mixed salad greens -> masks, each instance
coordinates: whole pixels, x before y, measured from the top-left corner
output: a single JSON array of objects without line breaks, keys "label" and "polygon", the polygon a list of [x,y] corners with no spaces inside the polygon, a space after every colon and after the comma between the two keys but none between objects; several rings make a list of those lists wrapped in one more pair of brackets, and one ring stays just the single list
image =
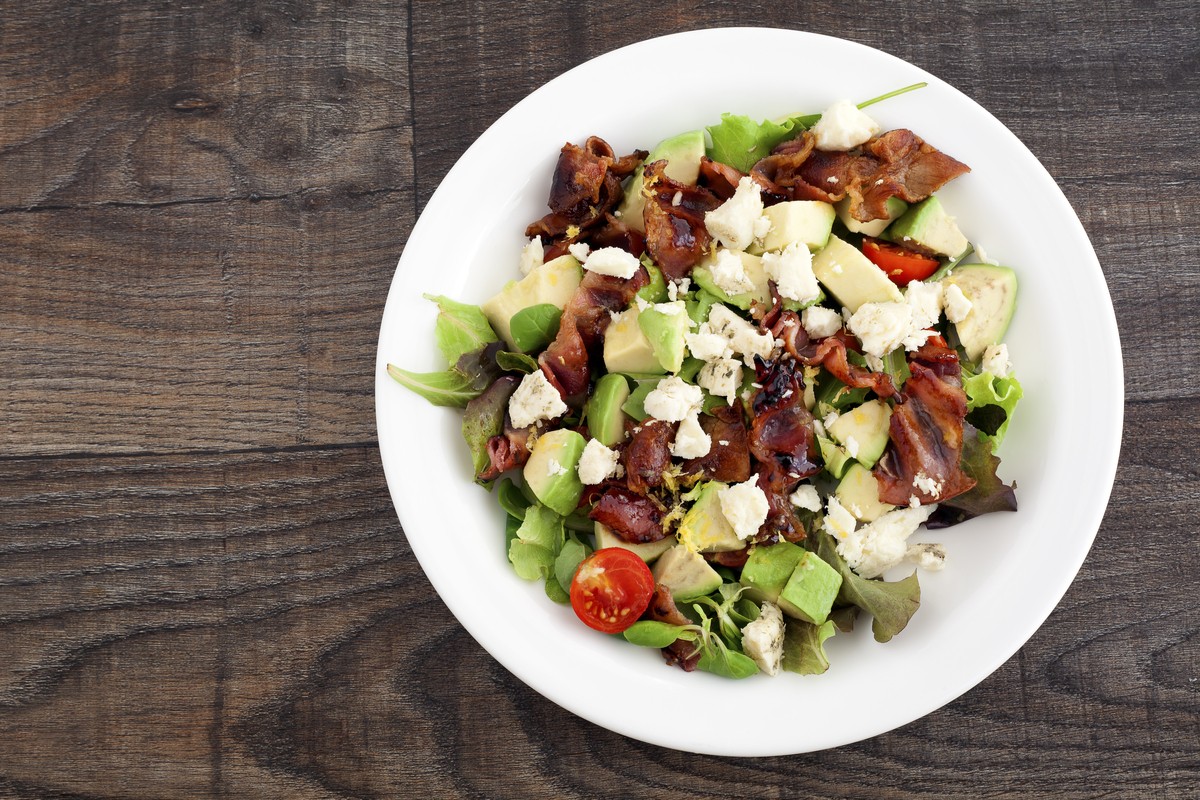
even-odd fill
[{"label": "mixed salad greens", "polygon": [[709,128],[668,138],[653,149],[619,157],[601,138],[564,146],[552,180],[547,215],[531,224],[518,263],[524,275],[478,306],[436,295],[435,339],[449,368],[421,375],[388,365],[390,376],[436,405],[464,408],[463,431],[477,483],[492,492],[506,513],[505,551],[519,578],[542,582],[551,600],[570,604],[585,625],[661,651],[667,663],[741,679],[760,672],[823,673],[829,666],[823,643],[869,613],[875,639],[884,643],[904,629],[921,602],[917,571],[889,581],[904,565],[939,570],[947,558],[942,544],[909,544],[916,529],[948,527],[989,512],[1017,509],[1014,488],[997,477],[997,452],[1022,393],[1002,341],[1016,305],[1017,276],[973,247],[935,192],[970,169],[904,129],[884,132],[862,109],[920,84],[857,105],[839,101],[824,112],[765,122],[729,113]]}]

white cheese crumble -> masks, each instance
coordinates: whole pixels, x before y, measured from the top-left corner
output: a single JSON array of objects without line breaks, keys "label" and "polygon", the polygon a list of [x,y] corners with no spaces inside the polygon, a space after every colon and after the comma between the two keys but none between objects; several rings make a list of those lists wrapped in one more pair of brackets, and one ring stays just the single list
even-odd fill
[{"label": "white cheese crumble", "polygon": [[857,458],[859,452],[860,446],[856,438],[848,435],[843,443],[848,454],[853,458]]},{"label": "white cheese crumble", "polygon": [[1006,344],[989,345],[985,350],[982,357],[981,366],[982,371],[993,375],[998,378],[1007,377],[1011,371],[1012,367]]},{"label": "white cheese crumble", "polygon": [[804,509],[815,512],[820,511],[822,507],[821,499],[816,487],[810,484],[802,484],[790,495],[790,500],[792,504]]},{"label": "white cheese crumble", "polygon": [[939,543],[919,543],[908,546],[903,560],[914,563],[919,568],[929,571],[940,571],[945,567],[946,553],[944,546]]},{"label": "white cheese crumble", "polygon": [[653,310],[661,314],[668,316],[674,316],[680,314],[685,313],[686,309],[683,301],[673,301],[664,303],[657,303],[653,305]]},{"label": "white cheese crumble", "polygon": [[783,655],[785,626],[782,613],[778,606],[768,601],[763,601],[758,618],[745,626],[742,630],[742,643],[744,653],[752,659],[764,673],[770,676],[776,675],[780,668]]},{"label": "white cheese crumble", "polygon": [[794,242],[786,247],[781,253],[765,253],[762,257],[762,264],[769,278],[775,282],[780,296],[785,299],[806,303],[817,299],[821,291],[812,267],[812,253],[804,243]]},{"label": "white cheese crumble", "polygon": [[673,442],[670,446],[670,450],[673,456],[684,459],[701,458],[709,453],[712,443],[711,437],[703,429],[699,420],[699,409],[693,409],[691,413],[680,422]]},{"label": "white cheese crumble", "polygon": [[718,497],[722,513],[733,529],[739,539],[744,540],[757,533],[766,520],[769,510],[769,503],[762,489],[757,485],[756,478],[752,477],[746,481],[719,490]]},{"label": "white cheese crumble", "polygon": [[577,467],[578,476],[581,482],[587,485],[593,485],[598,484],[611,477],[617,476],[620,469],[618,452],[611,449],[595,439],[590,439],[584,449]]},{"label": "white cheese crumble", "polygon": [[931,497],[935,497],[941,494],[943,487],[943,483],[932,478],[920,470],[914,477],[912,483],[914,488],[926,495]]},{"label": "white cheese crumble", "polygon": [[643,312],[651,308],[653,305],[640,295],[635,295],[635,303],[639,312]]},{"label": "white cheese crumble", "polygon": [[568,252],[581,263],[586,261],[589,256],[590,251],[590,247],[587,243],[581,242],[577,242],[568,246]]},{"label": "white cheese crumble", "polygon": [[754,356],[759,356],[765,360],[770,358],[776,344],[770,333],[761,333],[751,324],[721,304],[714,304],[710,310],[707,323],[709,330],[725,337],[735,353],[741,354],[746,364],[752,367]]},{"label": "white cheese crumble", "polygon": [[811,130],[816,139],[816,149],[827,151],[845,151],[864,143],[881,132],[878,123],[847,100],[838,100],[823,112],[821,118]]},{"label": "white cheese crumble", "polygon": [[680,299],[690,290],[691,278],[684,277],[676,281],[670,281],[667,286],[668,296],[669,300],[674,301]]},{"label": "white cheese crumble", "polygon": [[885,302],[881,303],[863,303],[851,317],[848,324],[849,329],[862,343],[865,352],[881,358],[904,344],[906,339],[911,335],[913,326],[913,308],[906,303]]},{"label": "white cheese crumble", "polygon": [[693,410],[701,407],[703,400],[703,393],[700,387],[689,384],[677,376],[670,376],[660,381],[655,389],[646,396],[643,409],[653,418],[669,422],[678,422],[684,420]]},{"label": "white cheese crumble", "polygon": [[742,382],[742,364],[734,358],[720,358],[705,363],[697,377],[698,384],[712,395],[725,398],[728,404],[732,406],[735,401]]},{"label": "white cheese crumble", "polygon": [[617,247],[606,247],[590,252],[583,263],[585,269],[599,274],[628,279],[633,277],[638,271],[640,267],[640,261],[630,253]]},{"label": "white cheese crumble", "polygon": [[755,239],[762,227],[759,221],[763,216],[764,207],[759,186],[751,177],[745,176],[740,179],[734,195],[717,208],[705,213],[705,225],[712,237],[727,248],[738,251],[746,249]]},{"label": "white cheese crumble", "polygon": [[865,578],[877,577],[903,560],[907,552],[907,540],[938,506],[926,505],[915,508],[903,508],[888,512],[872,522],[839,539],[836,549],[854,571]]},{"label": "white cheese crumble", "polygon": [[940,318],[943,302],[943,286],[940,282],[930,283],[925,283],[921,281],[911,281],[904,292],[906,302],[913,308],[913,326],[919,328],[928,328],[936,325]]},{"label": "white cheese crumble", "polygon": [[508,410],[511,421],[515,428],[524,428],[543,420],[553,419],[567,412],[568,408],[559,393],[549,381],[541,370],[536,370],[524,377],[509,401]]},{"label": "white cheese crumble", "polygon": [[674,195],[671,203],[673,207],[677,207],[681,204],[683,195],[681,191],[677,191]]},{"label": "white cheese crumble", "polygon": [[559,476],[567,474],[568,469],[555,459],[553,458],[548,458],[546,466],[546,471],[548,476]]},{"label": "white cheese crumble", "polygon": [[685,333],[685,340],[689,351],[693,357],[706,361],[712,361],[732,357],[733,352],[728,340],[720,334],[711,332],[711,328],[705,322],[697,333]]},{"label": "white cheese crumble", "polygon": [[718,248],[714,258],[710,264],[709,269],[715,285],[728,295],[735,295],[753,291],[755,287],[753,282],[747,274],[741,256],[728,249]]},{"label": "white cheese crumble", "polygon": [[842,318],[837,311],[822,306],[814,305],[803,310],[801,318],[803,327],[810,337],[816,339],[831,336],[838,332],[842,326]]},{"label": "white cheese crumble", "polygon": [[540,238],[536,236],[529,240],[523,248],[519,260],[519,267],[522,275],[527,275],[536,268],[544,263],[544,248]]},{"label": "white cheese crumble", "polygon": [[945,287],[944,294],[944,305],[947,319],[951,322],[956,324],[963,321],[969,313],[972,307],[971,302],[956,284],[950,284]]},{"label": "white cheese crumble", "polygon": [[826,513],[822,521],[822,528],[838,542],[843,541],[854,534],[857,522],[856,518],[849,510],[845,508],[835,496],[831,496],[827,499],[826,508]]}]

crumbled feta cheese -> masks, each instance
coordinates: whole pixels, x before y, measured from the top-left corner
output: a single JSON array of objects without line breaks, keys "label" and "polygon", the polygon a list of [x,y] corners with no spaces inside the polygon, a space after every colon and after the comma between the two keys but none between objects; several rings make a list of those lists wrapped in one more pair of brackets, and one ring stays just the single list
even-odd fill
[{"label": "crumbled feta cheese", "polygon": [[680,314],[685,313],[686,309],[683,301],[674,301],[670,302],[653,304],[653,309],[657,312],[667,316],[674,316]]},{"label": "crumbled feta cheese", "polygon": [[628,279],[633,277],[638,271],[640,267],[640,261],[630,253],[617,247],[604,247],[589,253],[583,264],[585,269],[599,274]]},{"label": "crumbled feta cheese", "polygon": [[553,458],[548,458],[546,467],[547,475],[552,476],[559,476],[567,474],[568,469],[555,459]]},{"label": "crumbled feta cheese", "polygon": [[724,447],[728,447],[730,445],[730,441],[728,440],[718,440],[718,444]]},{"label": "crumbled feta cheese", "polygon": [[652,307],[652,304],[648,302],[645,298],[640,295],[635,295],[634,299],[639,312],[643,312]]},{"label": "crumbled feta cheese", "polygon": [[940,282],[926,283],[919,281],[911,281],[905,291],[905,300],[913,309],[913,326],[919,328],[928,328],[936,325],[940,318],[943,301],[943,286]]},{"label": "crumbled feta cheese", "polygon": [[669,300],[674,301],[682,298],[690,289],[691,282],[690,278],[685,277],[675,281],[670,281],[667,286],[668,296]]},{"label": "crumbled feta cheese", "polygon": [[974,249],[975,255],[979,262],[994,266],[998,266],[1000,262],[988,257],[988,256],[981,245],[975,244]]},{"label": "crumbled feta cheese", "polygon": [[964,320],[972,308],[971,302],[956,284],[950,284],[945,287],[944,294],[944,305],[947,319],[951,322],[956,324]]},{"label": "crumbled feta cheese", "polygon": [[815,300],[820,294],[820,288],[812,268],[812,253],[804,243],[794,242],[786,247],[781,253],[765,253],[762,257],[762,264],[769,278],[775,282],[779,293],[782,298],[803,303]]},{"label": "crumbled feta cheese", "polygon": [[568,408],[559,393],[549,381],[541,370],[536,370],[524,377],[510,399],[508,407],[509,415],[514,428],[524,428],[543,420],[553,419],[567,412]]},{"label": "crumbled feta cheese", "polygon": [[730,357],[734,354],[728,340],[723,336],[717,333],[713,333],[708,323],[704,323],[697,333],[685,333],[685,340],[689,351],[693,357],[706,361],[710,361]]},{"label": "crumbled feta cheese", "polygon": [[776,344],[770,333],[761,333],[751,324],[721,304],[714,304],[710,310],[707,324],[712,332],[718,333],[727,339],[734,352],[742,355],[746,364],[752,367],[754,356],[759,356],[765,360],[770,358]]},{"label": "crumbled feta cheese", "polygon": [[581,263],[586,261],[590,253],[590,247],[587,243],[581,242],[577,242],[568,246],[568,252]]},{"label": "crumbled feta cheese", "polygon": [[742,364],[734,358],[719,358],[707,362],[701,369],[697,377],[698,384],[714,396],[725,398],[731,406],[735,401],[742,382]]},{"label": "crumbled feta cheese", "polygon": [[888,512],[877,519],[842,538],[837,543],[837,551],[858,574],[865,578],[877,577],[904,559],[907,551],[907,540],[931,514],[937,505],[928,505],[915,508],[903,508]]},{"label": "crumbled feta cheese", "polygon": [[577,467],[578,476],[581,482],[587,485],[593,485],[598,484],[611,477],[615,476],[620,468],[619,461],[619,453],[611,449],[595,439],[590,439],[584,449]]},{"label": "crumbled feta cheese", "polygon": [[716,286],[729,295],[735,295],[753,291],[755,287],[753,282],[746,273],[745,266],[739,254],[728,249],[720,248],[716,251],[715,257],[710,264],[709,270]]},{"label": "crumbled feta cheese", "polygon": [[865,303],[851,316],[848,327],[852,333],[860,339],[865,352],[881,358],[893,350],[903,345],[913,331],[913,308],[906,303],[884,302],[882,303]]},{"label": "crumbled feta cheese", "polygon": [[655,389],[646,396],[644,403],[645,411],[652,417],[659,420],[671,422],[679,422],[686,418],[693,410],[701,407],[703,400],[703,392],[699,387],[687,383],[677,376],[670,376],[660,381]]},{"label": "crumbled feta cheese", "polygon": [[790,502],[800,508],[815,512],[820,511],[822,507],[820,495],[814,485],[808,484],[802,484],[790,496]]},{"label": "crumbled feta cheese", "polygon": [[751,177],[745,176],[740,179],[734,195],[717,208],[705,213],[705,226],[714,239],[726,247],[736,251],[745,250],[754,240],[757,232],[756,227],[763,215],[764,207],[759,186]]},{"label": "crumbled feta cheese", "polygon": [[941,494],[943,487],[943,483],[932,478],[920,470],[914,477],[912,484],[915,489],[930,497],[936,497]]},{"label": "crumbled feta cheese", "polygon": [[939,543],[919,543],[908,546],[903,560],[914,563],[919,568],[929,571],[940,571],[945,567],[946,553],[944,546]]},{"label": "crumbled feta cheese", "polygon": [[843,444],[844,444],[847,452],[852,458],[857,458],[860,446],[856,438],[852,436],[847,436]]},{"label": "crumbled feta cheese", "polygon": [[765,214],[754,222],[754,240],[760,242],[764,240],[773,228],[772,220]]},{"label": "crumbled feta cheese", "polygon": [[826,513],[822,522],[823,529],[838,542],[843,541],[854,534],[857,521],[853,514],[841,504],[835,496],[831,496],[827,499],[826,508]]},{"label": "crumbled feta cheese", "polygon": [[865,354],[864,359],[869,369],[874,372],[881,372],[885,371],[885,365],[882,359],[870,354]]},{"label": "crumbled feta cheese", "polygon": [[825,437],[827,434],[824,425],[821,420],[817,419],[813,419],[813,428],[815,433],[819,436]]},{"label": "crumbled feta cheese", "polygon": [[989,345],[985,350],[982,357],[981,366],[982,371],[993,375],[999,378],[1007,377],[1011,371],[1012,367],[1006,344],[1001,343],[996,345]]},{"label": "crumbled feta cheese", "polygon": [[823,424],[826,429],[830,428],[840,415],[836,410],[830,410],[822,420]]},{"label": "crumbled feta cheese", "polygon": [[761,607],[759,617],[742,628],[742,644],[744,653],[752,659],[764,673],[770,676],[776,675],[780,668],[783,655],[785,626],[783,616],[779,607],[769,601],[764,601]]},{"label": "crumbled feta cheese", "polygon": [[815,143],[816,149],[828,151],[846,151],[864,143],[880,132],[879,124],[848,100],[839,100],[824,111],[821,118],[811,130],[816,139]]},{"label": "crumbled feta cheese", "polygon": [[836,311],[822,306],[814,305],[803,310],[801,319],[804,328],[810,337],[816,339],[831,336],[838,332],[842,326],[842,318]]},{"label": "crumbled feta cheese", "polygon": [[522,275],[527,275],[534,269],[544,263],[544,248],[542,243],[540,237],[536,236],[529,240],[523,248],[519,260],[519,267]]},{"label": "crumbled feta cheese", "polygon": [[762,489],[757,485],[756,478],[752,477],[746,481],[719,490],[718,497],[722,513],[733,529],[739,539],[744,540],[757,533],[766,520],[769,510],[769,503]]},{"label": "crumbled feta cheese", "polygon": [[673,207],[677,207],[681,204],[682,200],[682,191],[677,191],[674,195],[671,203]]},{"label": "crumbled feta cheese", "polygon": [[838,183],[838,179],[837,176],[830,176],[826,179],[829,184],[834,184]]},{"label": "crumbled feta cheese", "polygon": [[699,409],[693,409],[691,413],[680,422],[673,442],[670,446],[670,450],[673,456],[685,459],[700,458],[708,454],[712,444],[711,437],[703,429],[699,420]]}]

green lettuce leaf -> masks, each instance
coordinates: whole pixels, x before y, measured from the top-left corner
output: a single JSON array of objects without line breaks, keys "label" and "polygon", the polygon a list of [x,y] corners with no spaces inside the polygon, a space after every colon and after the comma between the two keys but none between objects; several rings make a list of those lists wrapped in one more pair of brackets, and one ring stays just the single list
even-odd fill
[{"label": "green lettuce leaf", "polygon": [[553,569],[555,555],[548,549],[539,545],[523,540],[518,537],[511,542],[509,549],[509,559],[517,575],[524,580],[533,581],[549,576]]},{"label": "green lettuce leaf", "polygon": [[506,477],[502,479],[497,489],[497,498],[498,502],[508,515],[520,521],[524,520],[526,510],[533,504],[512,480]]},{"label": "green lettuce leaf", "polygon": [[835,626],[833,621],[827,621],[819,626],[796,619],[786,619],[782,669],[805,675],[823,674],[829,667],[829,661],[824,650],[824,642],[835,634]]},{"label": "green lettuce leaf", "polygon": [[555,561],[555,576],[559,585],[564,588],[569,588],[576,570],[581,562],[590,552],[590,548],[573,538],[566,540]]},{"label": "green lettuce leaf", "polygon": [[555,305],[546,303],[527,307],[514,314],[510,322],[510,331],[514,344],[522,351],[526,353],[541,349],[556,337],[561,321],[562,310]]},{"label": "green lettuce leaf", "polygon": [[1018,510],[1015,492],[1016,484],[1007,485],[998,477],[998,469],[1001,462],[994,454],[986,439],[971,424],[965,423],[963,435],[963,449],[959,464],[964,472],[976,480],[976,485],[965,493],[941,502],[925,525],[931,529],[948,527],[987,513]]},{"label": "green lettuce leaf", "polygon": [[387,367],[388,374],[400,384],[420,395],[434,405],[461,408],[465,408],[469,401],[481,394],[482,390],[477,388],[473,379],[453,369],[438,372],[424,373],[411,372],[390,364]]},{"label": "green lettuce leaf", "polygon": [[1023,393],[1020,383],[1013,375],[999,378],[988,372],[964,378],[963,387],[968,397],[968,409],[967,420],[978,430],[981,437],[989,442],[993,453],[997,450],[1005,435],[1013,412]]},{"label": "green lettuce leaf", "polygon": [[836,569],[843,579],[838,598],[838,603],[849,603],[873,615],[872,632],[877,642],[886,642],[904,629],[920,604],[920,588],[915,570],[908,578],[897,582],[886,582],[863,578],[853,571],[837,552],[834,538],[823,532],[819,536],[818,555]]},{"label": "green lettuce leaf", "polygon": [[537,361],[530,356],[520,353],[501,351],[496,354],[496,363],[503,370],[507,372],[515,372],[525,374],[530,374],[538,369]]},{"label": "green lettuce leaf", "polygon": [[558,578],[558,561],[566,541],[562,516],[539,504],[533,504],[524,510],[524,517],[509,543],[508,557],[516,573],[522,579],[532,581],[544,579],[546,595],[556,602],[566,603],[570,596]]},{"label": "green lettuce leaf", "polygon": [[471,452],[473,468],[476,482],[486,487],[491,487],[491,481],[480,480],[478,475],[491,464],[487,448],[488,442],[492,437],[503,433],[505,416],[509,400],[519,384],[519,380],[513,376],[505,376],[498,379],[483,393],[467,402],[462,423],[462,435]]},{"label": "green lettuce leaf", "polygon": [[453,365],[465,354],[478,350],[490,343],[498,340],[488,321],[478,306],[459,303],[444,296],[424,295],[425,298],[438,304],[439,312],[435,325],[435,342],[448,364]]},{"label": "green lettuce leaf", "polygon": [[748,173],[753,165],[770,153],[773,148],[784,141],[793,138],[816,123],[820,116],[813,114],[791,117],[779,122],[768,120],[757,122],[747,116],[724,113],[719,124],[707,128],[712,144],[707,153],[709,158]]},{"label": "green lettuce leaf", "polygon": [[563,545],[564,539],[563,519],[560,515],[540,504],[535,504],[526,509],[524,519],[517,533],[519,539],[530,544],[539,546],[546,549],[556,556]]}]

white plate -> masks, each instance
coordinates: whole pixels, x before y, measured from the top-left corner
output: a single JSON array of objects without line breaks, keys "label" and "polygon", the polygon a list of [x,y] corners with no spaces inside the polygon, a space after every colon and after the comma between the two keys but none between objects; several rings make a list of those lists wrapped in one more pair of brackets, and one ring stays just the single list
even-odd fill
[{"label": "white plate", "polygon": [[[1100,266],[1079,221],[1053,179],[1014,135],[975,102],[930,74],[890,55],[851,42],[795,31],[738,28],[695,31],[643,42],[598,57],[549,82],[508,111],[467,150],[429,201],[400,259],[383,317],[376,367],[377,420],[383,466],[404,531],[431,583],[460,622],[497,660],[531,687],[570,711],[618,733],[681,750],[733,756],[790,754],[838,746],[885,732],[919,718],[966,692],[1011,657],[1050,614],[1079,569],[1098,529],[1114,479],[1122,426],[1122,364],[1114,314]],[[859,101],[922,80],[930,86],[870,108],[884,129],[906,127],[974,169],[939,193],[970,239],[984,246],[989,256],[1019,270],[1020,304],[1006,342],[1026,393],[1001,453],[1001,477],[1018,482],[1019,513],[993,514],[924,538],[946,542],[950,563],[943,573],[922,573],[922,606],[905,631],[885,645],[874,642],[867,623],[827,644],[832,667],[823,677],[790,674],[735,681],[666,667],[658,652],[595,633],[578,622],[569,607],[549,602],[540,586],[517,579],[504,556],[503,515],[492,497],[473,484],[458,412],[433,407],[387,378],[386,362],[420,370],[440,369],[432,337],[435,310],[422,291],[480,303],[516,275],[524,225],[543,215],[552,170],[561,144],[599,134],[622,154],[678,132],[716,123],[724,110],[764,118],[820,110],[839,97]]]}]

